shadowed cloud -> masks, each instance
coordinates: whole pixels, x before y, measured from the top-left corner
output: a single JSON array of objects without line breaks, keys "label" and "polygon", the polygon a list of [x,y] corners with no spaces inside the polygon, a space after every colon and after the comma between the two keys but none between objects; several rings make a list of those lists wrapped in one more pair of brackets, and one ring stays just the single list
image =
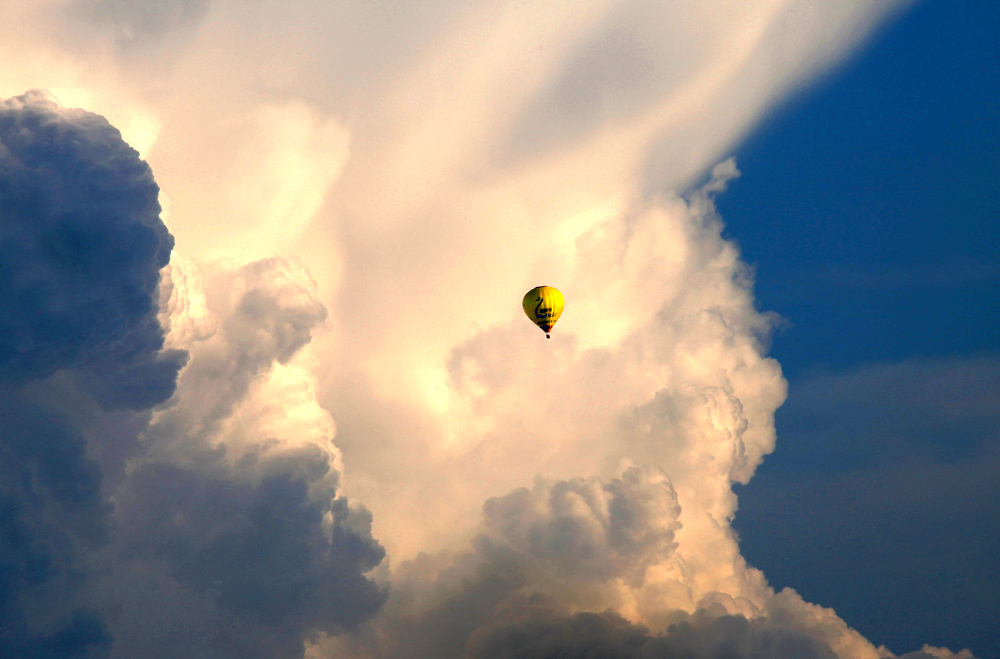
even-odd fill
[{"label": "shadowed cloud", "polygon": [[[165,270],[174,241],[159,216],[158,189],[149,167],[106,120],[88,112],[64,109],[39,91],[0,103],[0,509],[0,656],[29,659],[55,657],[169,657],[193,652],[215,657],[293,657],[302,655],[305,641],[320,632],[337,633],[367,620],[384,602],[386,589],[364,576],[381,562],[385,552],[371,536],[371,514],[336,495],[340,485],[339,452],[332,446],[333,424],[301,387],[309,385],[294,361],[325,317],[325,309],[310,292],[308,274],[294,264],[272,259],[237,268],[218,264],[198,308],[185,286],[204,292],[198,268]],[[186,612],[197,612],[205,627],[190,635],[174,633],[187,625]]]}]

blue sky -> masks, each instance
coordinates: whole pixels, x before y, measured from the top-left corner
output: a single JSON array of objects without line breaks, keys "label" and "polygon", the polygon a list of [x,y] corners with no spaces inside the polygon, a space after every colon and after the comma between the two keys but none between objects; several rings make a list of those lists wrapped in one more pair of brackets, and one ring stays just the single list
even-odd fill
[{"label": "blue sky", "polygon": [[[734,152],[743,175],[717,202],[731,235],[756,269],[756,294],[760,308],[777,312],[789,322],[775,335],[772,351],[789,379],[789,399],[777,413],[778,448],[744,489],[736,524],[745,556],[779,585],[793,585],[810,600],[829,604],[873,641],[908,648],[919,638],[942,645],[967,645],[981,657],[1000,658],[1000,498],[995,481],[1000,424],[1000,229],[1000,4],[930,0],[913,6],[833,72],[782,104]],[[893,487],[923,488],[924,496],[893,497],[886,479],[893,463],[908,465],[919,462],[920,481],[893,482]],[[955,476],[982,464],[984,472],[956,488]],[[850,492],[838,492],[835,482],[854,484]]]},{"label": "blue sky", "polygon": [[1000,348],[1000,335],[997,331],[1000,235],[996,230],[1000,136],[996,122],[1000,111],[1000,70],[994,57],[1000,10],[991,2],[946,3],[932,0],[917,4],[880,31],[876,38],[833,72],[782,105],[734,152],[745,176],[717,201],[730,232],[757,270],[756,295],[762,307],[780,312],[793,326],[776,341],[772,353],[791,377],[820,364],[834,368],[912,357],[957,355]]}]

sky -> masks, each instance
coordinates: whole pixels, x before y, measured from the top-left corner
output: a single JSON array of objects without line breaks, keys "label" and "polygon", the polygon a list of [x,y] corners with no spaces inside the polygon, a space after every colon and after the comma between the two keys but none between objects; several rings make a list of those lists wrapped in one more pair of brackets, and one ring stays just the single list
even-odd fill
[{"label": "sky", "polygon": [[[779,312],[789,324],[776,335],[771,350],[789,381],[789,398],[776,414],[778,447],[741,492],[736,523],[744,556],[775,584],[793,586],[810,601],[826,602],[871,640],[893,647],[910,647],[920,639],[940,645],[968,645],[981,656],[1000,657],[1000,596],[990,584],[1000,583],[1000,497],[996,485],[1000,398],[998,363],[1000,312],[1000,235],[995,229],[1000,197],[1000,166],[995,155],[1000,144],[1000,68],[992,61],[1000,25],[1000,9],[991,3],[922,2],[892,22],[828,76],[789,99],[733,151],[745,175],[717,200],[728,231],[756,269],[755,295],[761,308]],[[849,568],[859,577],[848,586],[837,576]]]},{"label": "sky", "polygon": [[[323,2],[319,0],[13,0],[0,11],[0,409],[0,656],[413,659],[769,657],[996,659],[999,496],[996,231],[997,10],[979,2],[840,0],[510,2]],[[562,290],[567,307],[548,342],[519,308],[523,292],[542,283]]]}]

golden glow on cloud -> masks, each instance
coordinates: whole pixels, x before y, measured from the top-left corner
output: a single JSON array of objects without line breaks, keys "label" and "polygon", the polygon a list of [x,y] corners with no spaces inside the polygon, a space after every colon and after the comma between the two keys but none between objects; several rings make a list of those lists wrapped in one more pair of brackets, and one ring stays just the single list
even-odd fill
[{"label": "golden glow on cloud", "polygon": [[[785,398],[785,380],[758,340],[771,329],[753,298],[736,246],[723,239],[711,199],[737,171],[730,161],[714,169],[710,182],[679,197],[783,94],[852,47],[894,4],[872,0],[736,0],[453,3],[345,3],[217,0],[188,23],[167,20],[170,3],[149,3],[150,25],[85,26],[86,45],[63,38],[76,3],[7,2],[0,14],[0,96],[48,86],[63,102],[104,114],[149,162],[162,189],[177,247],[162,285],[169,346],[192,352],[173,403],[157,411],[146,440],[157,459],[184,463],[194,439],[236,461],[317,450],[333,458],[347,496],[372,510],[374,535],[390,556],[379,577],[412,585],[415,560],[434,564],[428,575],[447,575],[478,533],[527,555],[537,549],[517,533],[565,514],[598,549],[587,580],[540,550],[527,561],[539,588],[572,610],[615,610],[657,631],[670,610],[712,605],[750,617],[785,604],[810,612],[843,659],[877,657],[876,649],[827,611],[771,590],[762,574],[745,564],[729,525],[737,507],[731,484],[746,481],[775,443],[773,413]],[[550,342],[521,314],[521,295],[535,285],[553,285],[565,294],[565,312]],[[610,502],[617,492],[647,516],[631,547],[615,546]],[[54,17],[25,37],[10,27],[44,10]],[[440,593],[426,584],[414,587],[432,609]],[[341,486],[331,471],[316,497]],[[405,25],[393,21],[395,11],[409,11]],[[340,646],[337,656],[369,656]]]}]

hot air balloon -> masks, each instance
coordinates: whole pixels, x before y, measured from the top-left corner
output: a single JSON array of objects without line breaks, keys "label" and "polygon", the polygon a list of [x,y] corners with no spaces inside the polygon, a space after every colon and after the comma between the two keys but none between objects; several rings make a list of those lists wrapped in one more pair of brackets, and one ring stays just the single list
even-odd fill
[{"label": "hot air balloon", "polygon": [[540,328],[546,333],[546,339],[550,338],[549,332],[560,316],[564,307],[564,299],[561,291],[549,286],[539,286],[529,291],[525,295],[522,302],[522,306],[527,316]]}]

